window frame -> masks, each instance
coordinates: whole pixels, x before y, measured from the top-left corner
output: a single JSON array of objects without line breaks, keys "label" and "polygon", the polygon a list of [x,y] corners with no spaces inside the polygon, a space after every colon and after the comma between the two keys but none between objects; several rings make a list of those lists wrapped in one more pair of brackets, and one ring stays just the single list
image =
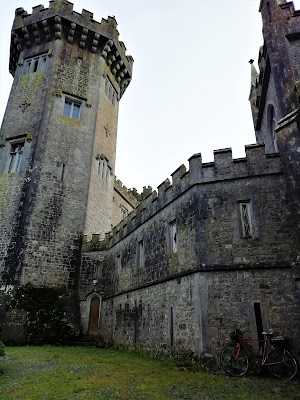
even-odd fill
[{"label": "window frame", "polygon": [[252,208],[251,201],[240,201],[239,204],[240,219],[241,223],[243,238],[253,238],[254,236],[252,217]]},{"label": "window frame", "polygon": [[145,263],[145,259],[144,250],[145,252],[144,244],[144,240],[139,240],[137,244],[137,264],[138,268],[144,268]]},{"label": "window frame", "polygon": [[105,78],[105,90],[104,90],[107,96],[112,104],[113,105],[115,105],[118,100],[118,93],[114,86],[108,77],[107,75]]},{"label": "window frame", "polygon": [[[25,74],[29,74],[34,73],[40,71],[44,69],[43,66],[46,65],[47,61],[48,53],[44,53],[33,57],[26,58],[24,61],[25,67]],[[44,60],[44,64],[41,63],[42,60]]]},{"label": "window frame", "polygon": [[[65,117],[79,121],[81,120],[81,116],[82,106],[83,102],[79,100],[66,95],[64,98],[62,116]],[[74,118],[73,111],[74,113],[74,105],[78,106],[79,110],[78,118]],[[66,110],[66,104],[69,104],[70,106],[70,112],[67,113],[65,110]]]},{"label": "window frame", "polygon": [[271,103],[270,103],[267,108],[267,129],[270,137],[272,149],[275,153],[278,153],[277,139],[276,136],[276,114],[274,105]]},{"label": "window frame", "polygon": [[[9,159],[8,159],[5,171],[7,173],[19,173],[23,157],[24,150],[25,146],[25,138],[21,139],[16,139],[6,140],[9,144],[10,148],[9,155]],[[21,147],[21,151],[17,151],[20,145],[22,145]],[[15,149],[13,151],[13,149],[15,145]]]},{"label": "window frame", "polygon": [[178,242],[177,240],[178,236],[176,220],[174,220],[169,223],[169,231],[170,249],[170,254],[177,253],[178,247]]},{"label": "window frame", "polygon": [[128,215],[129,213],[127,208],[122,205],[120,205],[121,215],[121,220],[124,220]]}]

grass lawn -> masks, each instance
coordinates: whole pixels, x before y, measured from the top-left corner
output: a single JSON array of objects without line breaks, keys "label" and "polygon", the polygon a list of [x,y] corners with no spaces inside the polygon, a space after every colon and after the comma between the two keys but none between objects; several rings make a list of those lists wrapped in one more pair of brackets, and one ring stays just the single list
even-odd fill
[{"label": "grass lawn", "polygon": [[240,378],[231,378],[221,374],[215,375],[200,371],[193,372],[176,365],[170,361],[162,361],[154,360],[147,356],[123,350],[100,349],[89,347],[60,347],[44,346],[42,347],[17,347],[5,348],[6,356],[0,359],[0,400],[7,400],[17,399],[28,400],[85,399],[90,400],[98,399],[103,400],[167,400],[171,399],[200,400],[279,400],[283,399],[300,400],[300,384],[299,380],[284,382],[268,377],[251,376]]}]

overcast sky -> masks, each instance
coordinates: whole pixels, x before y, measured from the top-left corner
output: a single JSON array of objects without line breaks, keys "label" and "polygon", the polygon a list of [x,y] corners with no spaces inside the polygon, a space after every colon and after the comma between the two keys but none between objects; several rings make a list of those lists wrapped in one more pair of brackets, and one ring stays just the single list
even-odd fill
[{"label": "overcast sky", "polygon": [[[79,13],[83,8],[94,13],[94,19],[98,21],[112,14],[117,18],[120,39],[124,41],[128,54],[134,57],[133,79],[120,101],[116,175],[128,187],[136,187],[140,192],[144,186],[151,185],[154,189],[182,164],[188,165],[187,159],[195,153],[202,153],[203,162],[213,161],[213,150],[232,146],[234,158],[244,157],[244,145],[254,143],[255,138],[248,99],[250,87],[250,66],[248,62],[252,57],[257,64],[258,50],[262,43],[260,14],[258,10],[260,0],[150,0],[75,0],[74,9]],[[8,68],[10,32],[15,8],[22,7],[31,13],[32,7],[39,4],[38,0],[11,0],[1,4],[0,91],[0,119],[2,120],[12,81]],[[300,0],[294,2],[296,8],[300,9]],[[44,6],[48,7],[48,1],[43,1]]]}]

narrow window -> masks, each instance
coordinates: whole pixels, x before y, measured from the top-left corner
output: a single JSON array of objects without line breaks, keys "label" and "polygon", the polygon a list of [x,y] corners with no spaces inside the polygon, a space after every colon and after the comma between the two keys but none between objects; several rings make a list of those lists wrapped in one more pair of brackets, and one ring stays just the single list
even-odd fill
[{"label": "narrow window", "polygon": [[73,102],[72,118],[78,120],[79,120],[80,114],[80,105],[81,104]]},{"label": "narrow window", "polygon": [[24,146],[24,140],[23,142],[11,143],[10,160],[9,162],[8,173],[15,173],[19,172],[21,162]]},{"label": "narrow window", "polygon": [[105,83],[105,92],[108,97],[114,106],[117,99],[117,93],[114,87],[108,78],[106,78]]},{"label": "narrow window", "polygon": [[177,251],[177,229],[176,222],[174,222],[170,224],[170,245],[171,253],[176,253]]},{"label": "narrow window", "polygon": [[69,117],[71,116],[72,104],[72,102],[66,99],[65,100],[63,115]]},{"label": "narrow window", "polygon": [[117,273],[119,276],[119,274],[121,267],[121,258],[120,253],[118,256],[117,254],[116,261],[116,265]]},{"label": "narrow window", "polygon": [[39,60],[38,58],[34,60],[34,63],[33,72],[36,72],[38,68]]},{"label": "narrow window", "polygon": [[240,213],[242,228],[243,233],[243,237],[253,237],[252,225],[251,218],[250,202],[242,202],[239,204],[240,208]]},{"label": "narrow window", "polygon": [[107,165],[106,172],[106,182],[108,182],[111,172],[111,168]]},{"label": "narrow window", "polygon": [[65,171],[65,164],[62,164],[61,177],[61,181],[63,182],[64,181]]},{"label": "narrow window", "polygon": [[102,178],[104,178],[106,169],[107,167],[107,161],[105,160],[103,160],[102,175],[101,174]]},{"label": "narrow window", "polygon": [[138,244],[138,250],[137,259],[139,269],[144,267],[144,245],[143,241],[139,241]]},{"label": "narrow window", "polygon": [[27,61],[26,65],[26,69],[25,73],[28,74],[30,73],[31,61]]},{"label": "narrow window", "polygon": [[275,110],[273,106],[274,105],[269,104],[268,109],[268,126],[269,136],[271,140],[271,143],[270,150],[274,152],[278,152],[277,142],[275,129],[276,127]]},{"label": "narrow window", "polygon": [[127,217],[128,213],[128,211],[125,207],[121,205],[120,207],[121,209],[121,220],[122,220]]}]

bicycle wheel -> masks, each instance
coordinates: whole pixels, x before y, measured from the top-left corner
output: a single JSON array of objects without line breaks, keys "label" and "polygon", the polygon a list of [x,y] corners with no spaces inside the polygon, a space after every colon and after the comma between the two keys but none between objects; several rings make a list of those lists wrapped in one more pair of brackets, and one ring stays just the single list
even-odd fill
[{"label": "bicycle wheel", "polygon": [[249,361],[247,353],[241,347],[240,349],[235,345],[228,345],[222,350],[220,358],[222,367],[225,373],[231,376],[236,377],[240,377],[246,374],[248,370],[249,366]]},{"label": "bicycle wheel", "polygon": [[290,352],[285,349],[273,349],[269,355],[266,361],[267,364],[274,363],[273,365],[268,365],[268,368],[273,375],[277,378],[283,380],[290,380],[294,378],[297,372],[297,363],[294,357]]}]

